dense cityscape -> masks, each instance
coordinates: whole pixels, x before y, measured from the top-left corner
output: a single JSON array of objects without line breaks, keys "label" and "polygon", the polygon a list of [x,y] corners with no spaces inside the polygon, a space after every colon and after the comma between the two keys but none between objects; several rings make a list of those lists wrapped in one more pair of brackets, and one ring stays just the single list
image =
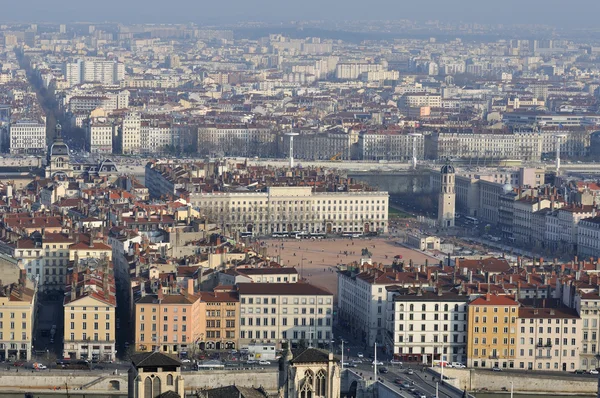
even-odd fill
[{"label": "dense cityscape", "polygon": [[597,30],[569,30],[542,25],[503,25],[405,20],[370,22],[295,21],[286,25],[244,22],[236,25],[87,23],[4,23],[0,29],[0,397],[179,397],[226,398],[529,397],[525,395],[599,397],[600,327],[600,38]]}]

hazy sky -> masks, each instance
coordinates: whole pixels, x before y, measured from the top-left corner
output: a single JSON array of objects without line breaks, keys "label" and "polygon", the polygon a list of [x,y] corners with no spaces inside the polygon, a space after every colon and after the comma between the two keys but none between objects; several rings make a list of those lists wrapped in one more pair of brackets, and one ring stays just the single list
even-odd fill
[{"label": "hazy sky", "polygon": [[220,0],[31,0],[0,0],[3,6],[0,15],[0,21],[70,22],[77,21],[99,22],[103,21],[167,23],[187,22],[208,23],[244,21],[248,20],[283,21],[295,20],[400,19],[459,21],[486,23],[538,23],[569,27],[595,27],[600,9],[600,0],[389,0]]}]

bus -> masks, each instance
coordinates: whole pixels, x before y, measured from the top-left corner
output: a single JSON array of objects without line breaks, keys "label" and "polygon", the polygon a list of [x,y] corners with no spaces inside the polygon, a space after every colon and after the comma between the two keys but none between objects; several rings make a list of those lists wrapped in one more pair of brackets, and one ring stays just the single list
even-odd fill
[{"label": "bus", "polygon": [[474,225],[478,225],[479,221],[475,218],[474,217],[466,216],[465,219],[466,219],[468,223],[469,222],[473,223]]},{"label": "bus", "polygon": [[289,237],[289,234],[284,232],[273,232],[272,235],[273,238],[285,238]]},{"label": "bus", "polygon": [[253,233],[251,232],[240,232],[240,238],[245,238],[252,237],[253,235]]}]

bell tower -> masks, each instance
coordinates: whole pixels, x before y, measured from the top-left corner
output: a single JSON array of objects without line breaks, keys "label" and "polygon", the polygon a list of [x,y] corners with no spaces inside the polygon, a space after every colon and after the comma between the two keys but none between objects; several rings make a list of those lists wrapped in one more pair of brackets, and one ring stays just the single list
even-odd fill
[{"label": "bell tower", "polygon": [[438,224],[440,228],[450,228],[454,227],[455,217],[455,168],[447,162],[440,170],[441,174],[440,175],[441,180],[439,197],[438,202]]}]

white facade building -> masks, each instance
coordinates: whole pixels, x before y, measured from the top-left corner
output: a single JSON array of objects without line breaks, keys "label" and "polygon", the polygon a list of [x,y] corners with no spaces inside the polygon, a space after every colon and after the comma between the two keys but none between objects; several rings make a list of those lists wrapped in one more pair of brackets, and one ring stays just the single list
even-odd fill
[{"label": "white facade building", "polygon": [[10,154],[19,154],[43,152],[47,149],[46,132],[46,127],[44,123],[31,121],[18,121],[18,122],[11,124],[9,128],[9,138]]},{"label": "white facade building", "polygon": [[394,357],[407,362],[417,362],[432,365],[435,360],[466,363],[467,331],[467,310],[468,296],[452,292],[442,292],[424,291],[420,289],[404,288],[396,289],[388,287],[388,299],[386,347],[393,350]]},{"label": "white facade building", "polygon": [[141,118],[139,114],[135,113],[130,113],[125,116],[122,123],[121,140],[121,149],[123,154],[139,154],[141,147]]},{"label": "white facade building", "polygon": [[333,294],[316,286],[304,283],[293,283],[289,284],[275,283],[240,283],[238,287],[240,306],[239,345],[244,346],[253,343],[275,343],[279,345],[284,341],[288,341],[295,345],[303,340],[314,346],[328,347],[332,336],[333,314]]}]

